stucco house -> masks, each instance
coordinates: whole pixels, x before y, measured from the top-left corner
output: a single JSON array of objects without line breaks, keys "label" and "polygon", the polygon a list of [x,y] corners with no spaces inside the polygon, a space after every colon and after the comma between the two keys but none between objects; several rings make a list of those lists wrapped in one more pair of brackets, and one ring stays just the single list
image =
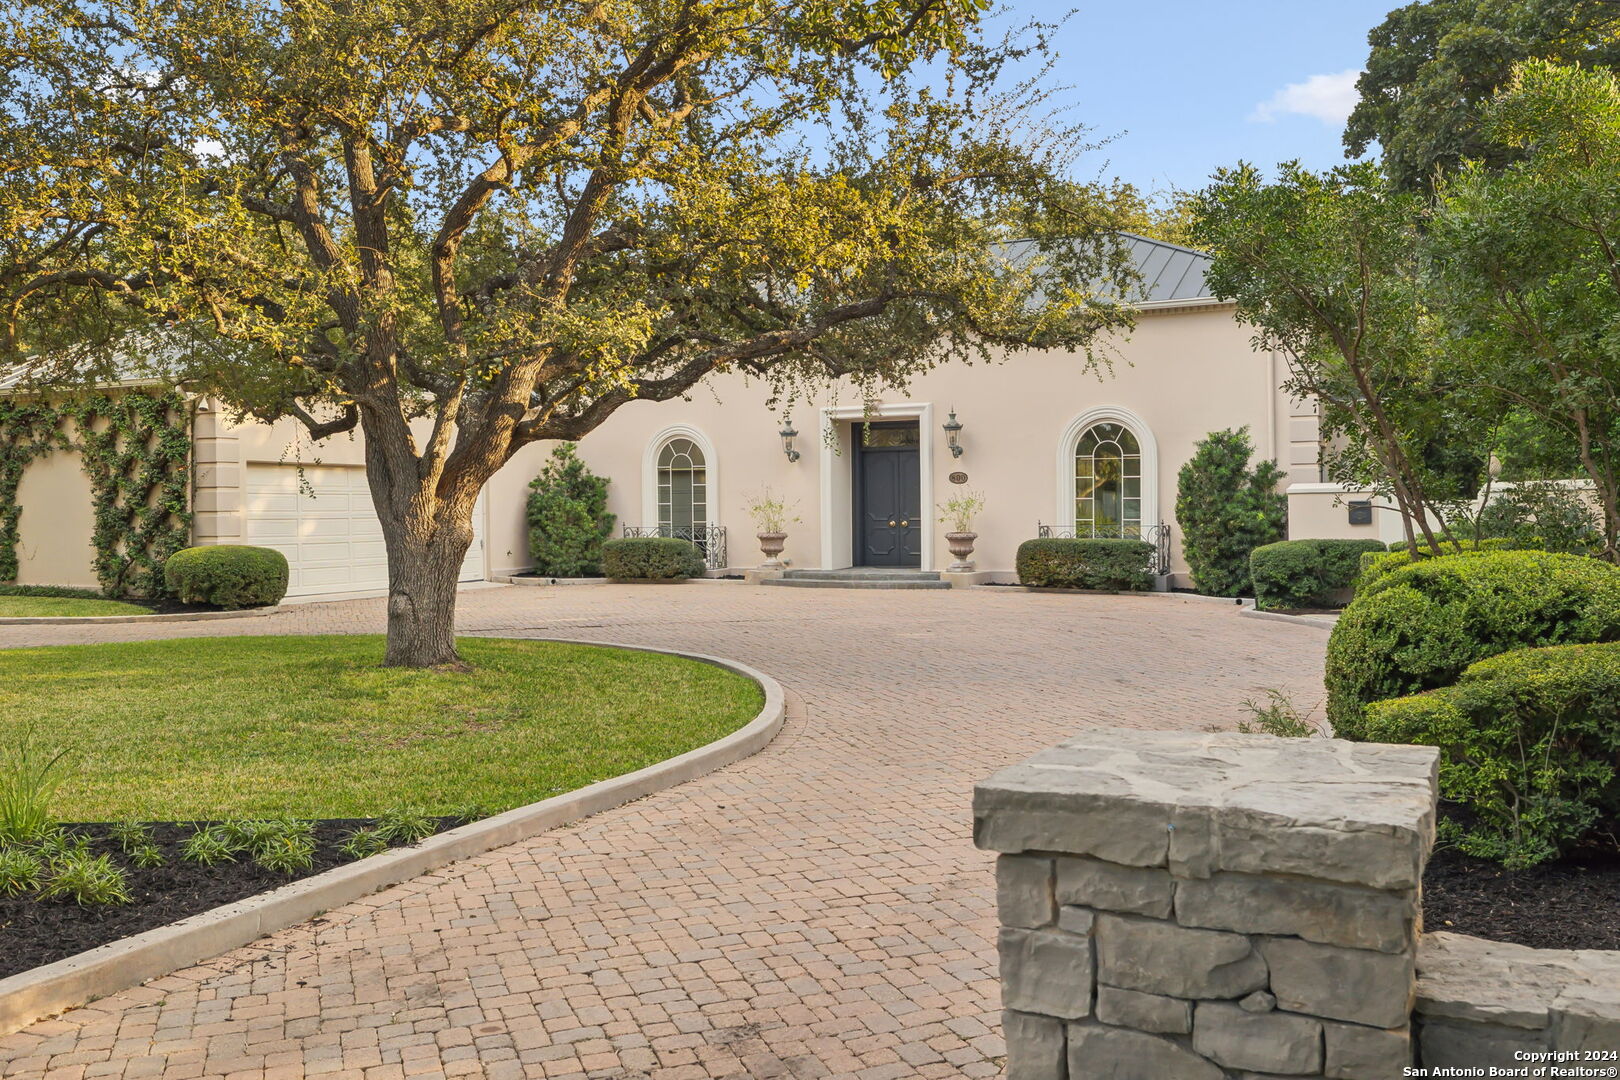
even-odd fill
[{"label": "stucco house", "polygon": [[[1023,351],[994,364],[943,366],[919,378],[904,392],[864,402],[851,387],[837,387],[793,411],[791,448],[765,386],[740,376],[717,376],[685,401],[630,403],[582,441],[578,451],[593,471],[611,480],[610,507],[625,530],[692,536],[706,549],[712,571],[738,573],[762,563],[747,505],[766,489],[793,507],[784,557],[793,569],[835,569],[869,566],[939,572],[951,561],[937,507],[958,490],[978,492],[987,503],[977,522],[976,568],[993,579],[1012,580],[1015,548],[1043,528],[1055,535],[1139,536],[1162,540],[1176,585],[1187,581],[1173,514],[1177,471],[1209,431],[1247,425],[1260,456],[1273,458],[1287,473],[1291,536],[1395,538],[1394,513],[1351,513],[1347,503],[1363,497],[1321,482],[1316,409],[1281,392],[1284,358],[1252,348],[1250,334],[1204,286],[1207,255],[1135,236],[1129,240],[1144,281],[1137,329],[1117,346],[1114,370],[1097,375],[1067,352]],[[291,596],[336,596],[384,590],[387,574],[380,531],[372,514],[359,434],[311,443],[292,422],[270,425],[232,420],[211,397],[186,399],[192,440],[192,543],[254,543],[283,550],[292,565]],[[74,450],[63,448],[29,461],[18,485],[18,582],[93,586],[91,488]],[[462,571],[467,579],[502,578],[530,567],[524,516],[527,487],[551,449],[539,443],[520,452],[487,487],[475,518],[478,536]]]}]

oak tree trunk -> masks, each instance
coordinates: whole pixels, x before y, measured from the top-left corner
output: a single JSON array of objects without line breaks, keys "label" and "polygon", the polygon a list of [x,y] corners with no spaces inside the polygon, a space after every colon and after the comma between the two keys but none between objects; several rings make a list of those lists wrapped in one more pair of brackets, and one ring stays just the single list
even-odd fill
[{"label": "oak tree trunk", "polygon": [[397,534],[388,541],[389,587],[387,611],[387,638],[384,667],[432,667],[458,663],[460,659],[455,646],[454,625],[458,584],[461,568],[472,538],[470,510],[458,524],[442,524],[424,537],[414,535],[407,523],[392,523],[383,515],[384,538]]}]

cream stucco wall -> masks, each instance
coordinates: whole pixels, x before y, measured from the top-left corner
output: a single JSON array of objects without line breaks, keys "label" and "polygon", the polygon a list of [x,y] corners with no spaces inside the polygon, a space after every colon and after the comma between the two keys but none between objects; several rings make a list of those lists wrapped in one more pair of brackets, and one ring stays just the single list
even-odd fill
[{"label": "cream stucco wall", "polygon": [[60,585],[94,588],[99,587],[93,567],[92,531],[94,526],[91,485],[77,453],[62,449],[33,460],[24,471],[18,489],[18,504],[23,508],[18,524],[19,585]]}]

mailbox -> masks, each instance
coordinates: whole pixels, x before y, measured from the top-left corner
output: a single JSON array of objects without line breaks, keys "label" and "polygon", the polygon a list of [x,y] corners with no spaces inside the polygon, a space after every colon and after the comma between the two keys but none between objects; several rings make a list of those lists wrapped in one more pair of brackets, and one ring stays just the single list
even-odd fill
[{"label": "mailbox", "polygon": [[1348,503],[1348,524],[1355,526],[1372,524],[1372,505],[1370,500],[1355,500]]}]

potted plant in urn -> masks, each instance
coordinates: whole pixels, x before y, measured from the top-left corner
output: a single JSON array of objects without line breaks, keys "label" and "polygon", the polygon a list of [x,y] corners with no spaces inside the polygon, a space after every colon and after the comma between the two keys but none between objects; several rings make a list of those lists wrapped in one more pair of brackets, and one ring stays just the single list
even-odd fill
[{"label": "potted plant in urn", "polygon": [[973,519],[984,508],[985,500],[979,492],[964,491],[937,507],[943,516],[938,520],[952,527],[946,533],[947,546],[955,561],[946,568],[949,573],[970,573],[974,567],[969,558],[974,549],[977,533],[972,531]]},{"label": "potted plant in urn", "polygon": [[787,523],[797,522],[800,518],[791,515],[792,506],[783,500],[773,497],[768,487],[763,493],[753,498],[748,505],[748,511],[756,523],[761,550],[766,557],[761,569],[778,570],[784,567],[779,557],[784,549]]}]

